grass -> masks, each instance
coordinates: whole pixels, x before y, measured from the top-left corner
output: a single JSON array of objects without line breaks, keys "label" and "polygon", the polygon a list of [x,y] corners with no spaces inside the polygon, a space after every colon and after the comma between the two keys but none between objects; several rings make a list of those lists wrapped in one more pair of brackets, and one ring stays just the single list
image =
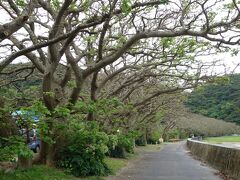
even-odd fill
[{"label": "grass", "polygon": [[139,151],[152,152],[160,150],[161,146],[162,145],[156,144],[158,145],[153,144],[149,144],[145,146],[138,146],[136,149],[136,151]]},{"label": "grass", "polygon": [[113,158],[107,157],[105,160],[106,163],[111,170],[113,175],[114,175],[120,170],[128,164],[129,159],[115,158]]},{"label": "grass", "polygon": [[6,173],[2,172],[0,172],[0,180],[62,180],[73,179],[77,179],[73,176],[67,175],[62,171],[55,168],[52,168],[41,165],[35,165],[37,166],[33,166],[33,167],[26,170],[21,170],[19,169],[13,172]]},{"label": "grass", "polygon": [[[83,178],[77,178],[73,176],[69,175],[67,175],[62,171],[58,169],[54,168],[50,168],[42,165],[36,165],[31,168],[26,170],[17,170],[13,172],[6,173],[2,172],[0,172],[0,180],[66,180],[71,179],[78,180],[76,179],[93,180],[103,180],[104,178],[105,177],[91,176]],[[127,159],[115,158],[111,158],[109,157],[105,158],[105,162],[112,171],[112,175],[116,175],[117,172],[128,164],[129,159],[131,159],[136,156],[132,155],[129,155]]]},{"label": "grass", "polygon": [[229,142],[240,142],[240,136],[223,136],[221,137],[213,137],[205,138],[204,141],[212,143],[216,143],[220,144],[218,143]]},{"label": "grass", "polygon": [[[7,173],[0,171],[0,180],[69,180],[77,180],[81,179],[88,180],[103,180],[104,178],[105,177],[91,176],[83,178],[77,178],[73,176],[69,175],[67,175],[62,171],[58,169],[54,168],[47,167],[42,165],[34,165],[33,167],[26,170],[21,170],[19,169],[15,171]],[[135,157],[137,157],[133,155],[128,155],[130,156],[126,159],[116,158],[110,158],[108,157],[104,159],[106,163],[112,171],[112,175],[115,175],[117,172],[128,164],[129,160]]]}]

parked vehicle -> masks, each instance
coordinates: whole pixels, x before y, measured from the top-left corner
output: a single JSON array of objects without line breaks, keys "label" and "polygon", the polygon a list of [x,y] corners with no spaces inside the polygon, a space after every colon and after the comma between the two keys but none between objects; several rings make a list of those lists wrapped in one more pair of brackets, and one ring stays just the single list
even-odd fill
[{"label": "parked vehicle", "polygon": [[32,150],[33,150],[34,153],[38,153],[40,150],[40,141],[37,136],[37,132],[36,125],[34,125],[34,128],[30,131],[29,135],[30,133],[30,140],[28,144],[28,147]]},{"label": "parked vehicle", "polygon": [[28,147],[32,150],[33,150],[34,153],[38,153],[40,150],[40,140],[36,138],[31,141],[30,142],[29,144],[28,142]]}]

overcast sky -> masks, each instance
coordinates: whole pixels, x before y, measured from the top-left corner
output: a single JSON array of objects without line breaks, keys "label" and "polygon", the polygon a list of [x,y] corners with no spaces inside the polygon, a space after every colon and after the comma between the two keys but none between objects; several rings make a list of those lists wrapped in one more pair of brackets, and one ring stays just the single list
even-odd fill
[{"label": "overcast sky", "polygon": [[[240,66],[238,66],[240,63],[240,53],[234,56],[231,55],[231,52],[225,52],[227,53],[223,53],[201,57],[198,58],[205,62],[210,62],[213,60],[221,60],[221,62],[219,62],[218,66],[212,67],[212,69],[209,69],[209,73],[210,72],[214,71],[216,74],[222,73],[226,72],[225,73],[229,74],[233,72],[233,69],[235,73],[240,73]],[[10,18],[6,13],[6,12],[0,9],[1,14],[0,19],[0,23],[3,24],[9,21],[11,19]],[[0,61],[5,56],[11,54],[11,51],[7,50],[3,48],[0,48]],[[20,57],[13,61],[15,63],[22,62],[26,62],[25,58],[21,57]],[[37,34],[42,34],[46,32],[46,28],[45,30],[36,28],[37,32]],[[23,31],[21,30],[16,33],[22,33],[22,35],[18,35],[18,36],[22,36],[23,39],[24,37]],[[9,41],[5,40],[0,43],[2,44],[6,43]],[[234,46],[230,48],[234,48],[238,49],[240,47]]]}]

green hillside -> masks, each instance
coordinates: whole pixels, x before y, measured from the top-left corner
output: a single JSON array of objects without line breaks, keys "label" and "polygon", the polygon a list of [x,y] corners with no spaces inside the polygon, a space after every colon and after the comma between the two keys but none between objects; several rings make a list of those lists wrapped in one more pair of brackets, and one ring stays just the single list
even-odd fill
[{"label": "green hillside", "polygon": [[207,84],[203,86],[196,88],[188,97],[186,104],[194,113],[198,113],[210,117],[220,119],[230,122],[234,122],[240,125],[240,74],[236,74],[229,77],[222,77],[218,79],[215,83]]}]

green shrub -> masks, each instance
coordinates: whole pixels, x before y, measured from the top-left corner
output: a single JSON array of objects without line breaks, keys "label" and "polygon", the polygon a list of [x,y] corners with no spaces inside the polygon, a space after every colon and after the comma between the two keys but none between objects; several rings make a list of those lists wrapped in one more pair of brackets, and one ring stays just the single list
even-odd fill
[{"label": "green shrub", "polygon": [[73,180],[74,178],[73,176],[67,175],[63,172],[53,167],[46,166],[40,165],[34,165],[33,167],[26,169],[16,169],[15,171],[11,171],[7,173],[3,171],[0,171],[0,179],[3,180]]},{"label": "green shrub", "polygon": [[108,150],[107,144],[109,140],[107,134],[100,132],[98,126],[93,122],[88,122],[82,123],[72,122],[69,127],[67,134],[68,135],[66,139],[68,143],[67,142],[67,146],[62,149],[59,155],[60,159],[58,162],[58,166],[66,169],[66,171],[76,176],[105,175],[110,173],[109,169],[103,160],[104,160],[105,154]]},{"label": "green shrub", "polygon": [[17,136],[11,136],[7,138],[4,138],[0,137],[0,161],[14,161],[16,158],[18,156],[30,159],[30,157],[31,159],[33,154],[31,150],[29,149],[24,141],[23,137]]},{"label": "green shrub", "polygon": [[125,150],[129,153],[134,153],[134,138],[130,135],[132,134],[128,134],[126,135],[119,135],[118,138],[118,146],[125,148]]},{"label": "green shrub", "polygon": [[123,147],[118,145],[113,148],[110,148],[109,151],[109,155],[110,157],[121,158],[126,158],[127,156],[126,149]]},{"label": "green shrub", "polygon": [[124,147],[120,147],[118,144],[119,142],[118,138],[120,138],[116,135],[109,135],[109,139],[108,148],[109,150],[107,154],[111,157],[121,158],[125,158],[126,156],[126,151]]},{"label": "green shrub", "polygon": [[136,132],[131,132],[127,134],[121,134],[117,135],[117,143],[115,147],[109,147],[109,155],[112,157],[122,158],[126,158],[127,152],[130,153],[134,153],[135,139],[138,135]]},{"label": "green shrub", "polygon": [[145,136],[147,135],[143,134],[135,140],[136,145],[139,146],[146,146],[147,144],[146,137]]},{"label": "green shrub", "polygon": [[154,129],[156,130],[152,130],[152,131],[149,135],[149,136],[147,140],[148,144],[154,144],[159,143],[159,138],[160,138],[162,133],[160,129]]}]

